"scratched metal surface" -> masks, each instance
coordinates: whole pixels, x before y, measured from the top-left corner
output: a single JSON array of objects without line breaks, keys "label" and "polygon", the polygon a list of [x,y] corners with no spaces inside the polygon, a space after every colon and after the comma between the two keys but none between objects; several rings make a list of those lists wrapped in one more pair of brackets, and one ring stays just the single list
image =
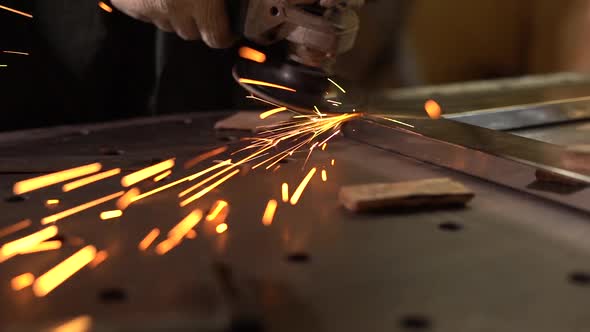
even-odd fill
[{"label": "scratched metal surface", "polygon": [[[156,195],[130,207],[119,221],[100,221],[97,214],[113,205],[92,209],[57,223],[66,240],[78,237],[109,252],[111,257],[94,269],[85,268],[46,297],[36,299],[29,288],[18,292],[10,290],[9,279],[23,272],[41,274],[80,247],[69,244],[59,251],[19,256],[0,265],[0,331],[35,331],[50,327],[82,314],[93,317],[93,331],[225,331],[229,330],[304,331],[588,331],[590,327],[590,241],[590,217],[492,184],[359,144],[345,138],[337,138],[326,151],[314,154],[309,163],[329,170],[326,184],[316,175],[296,207],[280,203],[273,225],[265,228],[260,221],[267,199],[280,197],[280,184],[286,180],[293,188],[303,177],[301,156],[281,167],[276,173],[254,172],[238,177],[186,208],[178,208],[176,195],[181,188]],[[19,139],[6,135],[0,146],[0,158],[19,162],[3,163],[0,178],[0,192],[7,198],[13,181],[33,176],[22,172],[38,172],[65,168],[93,161],[106,161],[109,166],[143,167],[155,159],[176,156],[179,162],[217,145],[228,144],[228,136],[213,132],[212,123],[222,115],[181,116],[123,126],[103,126],[76,136],[70,130]],[[336,197],[340,185],[370,182],[419,179],[442,176],[460,180],[476,192],[476,198],[464,209],[365,215],[355,215],[340,208]],[[222,198],[231,203],[228,232],[217,236],[206,222],[197,226],[198,238],[187,241],[163,256],[137,251],[137,244],[155,225],[166,231],[193,208],[208,209],[213,201]],[[63,195],[56,186],[30,194],[24,202],[0,201],[0,228],[27,217],[35,221],[53,212],[43,206],[43,199],[57,197],[64,201],[60,209],[114,192],[120,189],[116,178]],[[231,271],[231,277],[219,277],[219,265]],[[100,148],[124,151],[114,157]],[[182,175],[180,167],[168,181]],[[571,273],[578,273],[577,283],[570,280]],[[147,180],[144,189],[156,186]],[[333,157],[336,166],[328,165]]]}]

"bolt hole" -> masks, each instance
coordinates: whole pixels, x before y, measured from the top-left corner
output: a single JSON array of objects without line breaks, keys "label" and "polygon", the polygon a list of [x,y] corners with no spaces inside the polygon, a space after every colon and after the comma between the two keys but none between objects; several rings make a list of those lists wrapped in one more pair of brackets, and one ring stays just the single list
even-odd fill
[{"label": "bolt hole", "polygon": [[13,195],[5,198],[5,202],[12,203],[22,202],[26,200],[27,198],[27,196],[21,195]]},{"label": "bolt hole", "polygon": [[582,286],[590,286],[590,273],[584,272],[574,272],[569,275],[569,279],[570,283]]},{"label": "bolt hole", "polygon": [[290,254],[287,256],[287,260],[292,263],[305,263],[309,261],[310,260],[310,256],[306,253],[301,252],[297,252],[295,253]]},{"label": "bolt hole", "polygon": [[430,320],[426,317],[419,315],[409,315],[405,317],[403,317],[400,321],[400,323],[401,327],[407,330],[417,331],[418,330],[425,330],[430,328],[431,324]]},{"label": "bolt hole", "polygon": [[442,231],[455,232],[460,231],[463,229],[463,225],[458,223],[452,222],[444,222],[438,225],[439,229],[444,230]]},{"label": "bolt hole", "polygon": [[280,12],[278,8],[273,6],[270,10],[270,14],[273,16],[279,16]]},{"label": "bolt hole", "polygon": [[105,303],[112,303],[123,302],[127,299],[126,293],[123,289],[119,288],[107,288],[109,289],[104,289],[99,292],[99,300]]}]

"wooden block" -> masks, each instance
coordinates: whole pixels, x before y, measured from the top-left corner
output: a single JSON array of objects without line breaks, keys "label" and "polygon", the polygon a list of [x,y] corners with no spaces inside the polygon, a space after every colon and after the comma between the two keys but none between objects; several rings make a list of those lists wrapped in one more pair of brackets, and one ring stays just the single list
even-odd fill
[{"label": "wooden block", "polygon": [[265,119],[260,119],[261,112],[249,112],[241,111],[217,122],[214,128],[220,130],[238,130],[249,131],[254,133],[265,130],[264,127],[286,121],[290,120],[292,117],[292,113],[286,112],[273,115]]},{"label": "wooden block", "polygon": [[377,183],[349,186],[345,186],[340,189],[339,196],[340,202],[348,209],[355,212],[364,212],[394,208],[423,207],[433,207],[453,205],[464,205],[474,197],[474,193],[460,183],[447,178],[424,179],[423,180],[391,183]]}]

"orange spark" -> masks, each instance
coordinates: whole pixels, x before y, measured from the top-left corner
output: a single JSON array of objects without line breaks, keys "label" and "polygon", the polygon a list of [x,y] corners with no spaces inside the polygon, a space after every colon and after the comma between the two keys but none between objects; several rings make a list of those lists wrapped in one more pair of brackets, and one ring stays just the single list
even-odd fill
[{"label": "orange spark", "polygon": [[321,148],[323,152],[324,150],[325,152],[327,145],[327,143],[323,143]]},{"label": "orange spark", "polygon": [[89,267],[92,269],[96,268],[99,265],[107,259],[108,257],[109,256],[107,251],[106,250],[102,250],[98,252],[97,251],[95,258],[89,263]]},{"label": "orange spark", "polygon": [[325,182],[327,181],[327,174],[326,170],[322,170],[321,175],[322,181]]},{"label": "orange spark", "polygon": [[4,6],[0,5],[0,9],[3,9],[17,14],[23,16],[30,18],[34,18],[33,17],[31,14],[20,11]]},{"label": "orange spark", "polygon": [[173,173],[171,172],[173,171],[169,170],[165,172],[155,177],[154,177],[153,181],[156,182],[158,182],[164,179]]},{"label": "orange spark", "polygon": [[183,207],[187,205],[197,199],[203,196],[235,175],[241,170],[237,169],[225,176],[214,183],[207,187],[190,197],[186,199],[180,203],[180,206]]},{"label": "orange spark", "polygon": [[228,225],[226,223],[222,223],[216,226],[216,232],[219,234],[221,234],[228,230]]},{"label": "orange spark", "polygon": [[12,256],[37,245],[42,242],[50,238],[55,236],[58,232],[57,226],[50,226],[32,234],[10,242],[3,245],[0,249],[0,257],[5,257]]},{"label": "orange spark", "polygon": [[60,263],[36,279],[33,285],[33,292],[36,296],[41,297],[48,294],[66,280],[92,261],[96,256],[96,249],[93,245],[88,245]]},{"label": "orange spark", "polygon": [[190,239],[195,239],[197,236],[197,234],[195,230],[191,229],[186,235],[187,238]]},{"label": "orange spark", "polygon": [[130,204],[150,196],[167,189],[175,186],[183,182],[188,181],[189,177],[188,177],[181,179],[168,184],[157,188],[139,195],[130,198]]},{"label": "orange spark", "polygon": [[155,251],[158,255],[163,255],[175,247],[180,243],[180,240],[176,238],[167,238],[161,242],[156,246]]},{"label": "orange spark", "polygon": [[105,11],[109,13],[112,13],[113,11],[113,9],[108,5],[102,1],[99,1],[98,4],[99,7]]},{"label": "orange spark", "polygon": [[239,56],[246,59],[256,62],[260,63],[264,63],[266,60],[266,55],[263,53],[257,50],[253,49],[249,47],[241,47],[239,50]]},{"label": "orange spark", "polygon": [[284,202],[288,202],[289,198],[288,189],[288,184],[283,182],[281,190],[282,196],[282,201]]},{"label": "orange spark", "polygon": [[60,200],[58,199],[48,199],[47,201],[46,199],[45,206],[48,207],[54,207],[60,203]]},{"label": "orange spark", "polygon": [[335,159],[332,159],[331,162],[331,166],[334,166],[335,164]]},{"label": "orange spark", "polygon": [[288,87],[267,82],[250,79],[243,78],[239,78],[238,82],[245,84],[250,84],[275,88],[284,90],[292,92],[296,92],[296,90]]},{"label": "orange spark", "polygon": [[111,200],[123,195],[125,191],[122,191],[109,195],[103,197],[80,205],[64,211],[55,214],[50,216],[45,217],[41,220],[41,224],[47,224],[51,223],[80,212]]},{"label": "orange spark", "polygon": [[223,146],[221,147],[220,147],[204,153],[200,155],[195,157],[189,161],[185,162],[184,167],[186,169],[190,168],[203,161],[218,155],[226,151],[228,148],[227,146]]},{"label": "orange spark", "polygon": [[138,246],[139,250],[145,251],[153,242],[159,235],[160,234],[160,230],[158,228],[154,228],[141,240]]},{"label": "orange spark", "polygon": [[232,169],[235,166],[230,166],[214,174],[194,185],[178,194],[179,199],[180,198],[185,196],[196,189],[209,182],[215,178]]},{"label": "orange spark", "polygon": [[232,163],[232,159],[228,159],[221,162],[202,171],[196,173],[186,178],[189,182],[201,176],[214,170],[230,164]]},{"label": "orange spark", "polygon": [[279,108],[272,109],[264,112],[259,115],[260,119],[265,119],[270,116],[287,110],[287,108],[285,107],[277,107]]},{"label": "orange spark", "polygon": [[305,177],[297,188],[294,192],[290,200],[291,205],[296,205],[300,198],[303,193],[304,190],[311,179],[316,172],[317,170],[314,166]]},{"label": "orange spark", "polygon": [[219,200],[217,201],[216,201],[211,209],[210,213],[207,215],[206,219],[207,221],[211,221],[215,220],[222,210],[226,208],[228,205],[227,201]]},{"label": "orange spark", "polygon": [[57,172],[37,177],[21,181],[14,184],[13,189],[14,194],[18,195],[49,186],[65,181],[100,171],[102,166],[99,162],[91,164]]},{"label": "orange spark", "polygon": [[198,209],[195,209],[168,232],[168,237],[173,238],[177,240],[181,240],[189,231],[199,223],[202,217],[202,211]]},{"label": "orange spark", "polygon": [[100,219],[103,220],[107,220],[115,218],[117,218],[123,215],[123,212],[120,210],[111,210],[109,211],[105,211],[100,213]]},{"label": "orange spark", "polygon": [[346,93],[346,91],[338,84],[334,81],[332,79],[328,78],[328,81],[338,88],[338,89],[344,93]]},{"label": "orange spark", "polygon": [[73,190],[90,184],[104,179],[118,174],[122,171],[119,167],[111,170],[103,172],[90,176],[71,182],[67,183],[62,186],[62,191],[68,192]]},{"label": "orange spark", "polygon": [[133,186],[132,185],[142,181],[147,178],[151,177],[173,167],[175,163],[175,159],[173,158],[162,162],[145,168],[136,172],[129,174],[125,176],[121,179],[121,185],[125,187]]},{"label": "orange spark", "polygon": [[4,237],[11,234],[19,231],[28,227],[32,224],[32,221],[28,219],[25,219],[14,224],[0,229],[0,238]]},{"label": "orange spark", "polygon": [[140,193],[139,189],[134,187],[129,190],[117,200],[116,205],[117,208],[121,210],[125,210],[133,201]]},{"label": "orange spark", "polygon": [[3,53],[10,54],[24,55],[28,56],[30,54],[26,52],[10,51],[3,51]]},{"label": "orange spark", "polygon": [[11,279],[11,286],[13,290],[18,291],[23,289],[33,284],[34,279],[34,275],[31,273],[25,273]]},{"label": "orange spark", "polygon": [[442,116],[442,111],[440,106],[436,101],[432,100],[427,100],[424,105],[424,107],[428,115],[431,119],[438,119]]},{"label": "orange spark", "polygon": [[52,332],[62,332],[83,331],[90,331],[92,327],[92,317],[86,315],[82,315],[67,321],[60,325],[50,330]]},{"label": "orange spark", "polygon": [[265,209],[265,211],[262,218],[262,222],[265,226],[269,226],[271,225],[276,211],[277,205],[277,201],[273,199],[272,199],[270,200],[269,200]]},{"label": "orange spark", "polygon": [[20,251],[19,254],[29,254],[46,251],[61,249],[62,243],[61,241],[54,240],[56,241],[47,241],[41,242],[38,244],[30,248],[26,249]]}]

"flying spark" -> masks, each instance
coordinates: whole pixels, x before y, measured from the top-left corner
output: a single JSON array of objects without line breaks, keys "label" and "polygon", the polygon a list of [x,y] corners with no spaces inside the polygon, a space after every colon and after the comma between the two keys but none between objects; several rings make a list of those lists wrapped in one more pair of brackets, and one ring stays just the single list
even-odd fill
[{"label": "flying spark", "polygon": [[156,176],[153,180],[154,182],[158,182],[164,179],[173,173],[171,172],[173,171],[169,170],[161,174]]},{"label": "flying spark", "polygon": [[440,106],[436,101],[432,100],[427,100],[424,105],[424,107],[428,115],[431,119],[438,119],[442,116],[442,111]]},{"label": "flying spark", "polygon": [[222,223],[216,226],[216,232],[219,234],[221,234],[228,230],[228,225],[226,223]]},{"label": "flying spark", "polygon": [[281,187],[282,201],[284,202],[288,202],[289,200],[288,185],[287,183],[283,183]]},{"label": "flying spark", "polygon": [[99,162],[91,164],[57,172],[37,177],[21,181],[14,184],[13,189],[14,194],[18,195],[36,190],[75,178],[83,176],[100,171],[102,166]]},{"label": "flying spark", "polygon": [[327,181],[327,174],[326,170],[322,170],[321,175],[322,181],[325,182]]},{"label": "flying spark", "polygon": [[0,9],[5,9],[3,10],[9,11],[16,14],[30,18],[34,18],[33,17],[31,14],[24,12],[11,8],[1,5],[0,4]]},{"label": "flying spark", "polygon": [[12,225],[4,227],[5,228],[0,229],[0,238],[4,237],[17,232],[24,229],[28,227],[33,223],[30,219],[26,219],[18,222]]},{"label": "flying spark", "polygon": [[11,287],[13,290],[18,291],[23,289],[33,284],[34,279],[34,275],[31,273],[25,273],[11,279]]},{"label": "flying spark", "polygon": [[226,181],[230,178],[237,174],[241,170],[237,169],[232,172],[209,186],[198,192],[192,196],[186,199],[180,203],[180,206],[183,207],[200,198]]},{"label": "flying spark", "polygon": [[183,219],[168,232],[168,237],[176,240],[180,240],[192,229],[199,223],[202,218],[202,211],[198,209],[195,209],[188,215]]},{"label": "flying spark", "polygon": [[174,157],[171,159],[167,160],[154,165],[150,166],[138,171],[125,176],[121,180],[121,185],[125,187],[131,186],[148,178],[165,171],[173,167],[175,163]]},{"label": "flying spark", "polygon": [[346,93],[346,90],[341,87],[341,86],[334,81],[332,79],[328,78],[328,81],[338,88],[341,92]]},{"label": "flying spark", "polygon": [[46,224],[52,223],[64,218],[80,212],[99,205],[123,195],[125,191],[122,191],[109,195],[103,197],[80,205],[64,211],[55,214],[50,216],[45,217],[41,220],[41,224],[45,225]]},{"label": "flying spark", "polygon": [[253,49],[249,47],[241,47],[239,50],[239,56],[246,59],[256,62],[260,63],[264,63],[266,60],[266,55],[263,53],[257,50]]},{"label": "flying spark", "polygon": [[95,268],[106,260],[108,257],[109,256],[107,251],[103,250],[97,252],[95,258],[87,265],[92,269],[94,269]]},{"label": "flying spark", "polygon": [[219,200],[214,203],[210,213],[207,215],[206,220],[209,221],[214,221],[225,208],[229,205],[226,201],[220,200]]},{"label": "flying spark", "polygon": [[120,210],[111,210],[109,211],[105,211],[100,213],[100,219],[103,220],[107,220],[117,218],[122,216],[123,214],[124,213]]},{"label": "flying spark", "polygon": [[32,234],[10,242],[3,245],[0,249],[0,257],[10,257],[23,251],[35,246],[44,241],[57,235],[59,229],[55,226],[50,226]]},{"label": "flying spark", "polygon": [[265,209],[262,219],[262,223],[266,226],[270,226],[272,223],[276,211],[277,205],[277,201],[273,199],[269,200]]},{"label": "flying spark", "polygon": [[159,235],[160,234],[160,230],[158,228],[154,228],[141,240],[138,246],[139,250],[144,251],[148,248]]},{"label": "flying spark", "polygon": [[132,202],[136,197],[140,195],[140,191],[139,189],[134,187],[129,190],[117,200],[116,205],[117,208],[121,210],[125,210]]},{"label": "flying spark", "polygon": [[227,146],[224,146],[220,147],[204,153],[198,156],[193,158],[185,163],[184,166],[185,169],[191,168],[203,161],[218,155],[226,151],[228,148]]},{"label": "flying spark", "polygon": [[49,199],[45,201],[45,206],[51,208],[57,206],[60,202],[60,200],[58,199]]},{"label": "flying spark", "polygon": [[296,90],[285,86],[280,85],[267,82],[250,79],[244,78],[239,78],[239,83],[263,86],[279,89],[288,91],[292,92],[296,92]]},{"label": "flying spark", "polygon": [[317,170],[314,166],[308,173],[294,192],[290,200],[291,205],[296,205],[298,202],[304,190],[311,179],[314,175]]},{"label": "flying spark", "polygon": [[80,332],[91,331],[92,323],[92,318],[87,315],[82,315],[67,321],[60,325],[50,330],[50,332]]},{"label": "flying spark", "polygon": [[56,240],[54,241],[47,241],[41,242],[38,244],[32,247],[20,251],[19,254],[29,254],[47,251],[55,250],[60,249],[62,245],[61,241]]},{"label": "flying spark", "polygon": [[42,297],[48,294],[81,269],[92,261],[96,255],[96,249],[93,245],[88,245],[60,263],[35,280],[33,287],[33,292],[37,297]]},{"label": "flying spark", "polygon": [[99,7],[105,11],[109,13],[112,13],[113,11],[113,9],[108,5],[102,1],[99,1],[98,4]]},{"label": "flying spark", "polygon": [[3,53],[10,54],[22,55],[27,56],[30,54],[26,52],[12,51],[5,51],[7,50],[3,51]]},{"label": "flying spark", "polygon": [[68,192],[73,190],[107,178],[118,174],[122,171],[119,167],[111,170],[103,172],[83,178],[69,183],[64,184],[62,187],[62,192]]},{"label": "flying spark", "polygon": [[260,114],[259,118],[262,119],[266,119],[266,118],[275,114],[283,112],[287,110],[287,108],[285,107],[277,107],[279,108],[272,109],[264,112]]},{"label": "flying spark", "polygon": [[334,166],[335,164],[335,159],[332,159],[331,162],[331,166]]}]

